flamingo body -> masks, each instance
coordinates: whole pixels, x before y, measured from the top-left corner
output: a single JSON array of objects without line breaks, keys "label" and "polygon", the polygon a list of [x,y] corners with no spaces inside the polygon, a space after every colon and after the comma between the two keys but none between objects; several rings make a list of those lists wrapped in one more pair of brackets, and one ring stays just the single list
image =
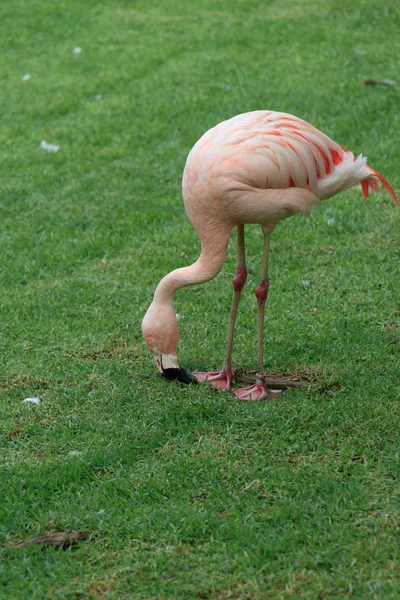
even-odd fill
[{"label": "flamingo body", "polygon": [[156,290],[153,301],[145,316],[142,326],[144,337],[160,371],[169,378],[190,379],[189,375],[179,368],[176,353],[179,334],[172,298],[176,290],[184,286],[205,282],[216,276],[224,263],[231,229],[249,223],[260,223],[265,235],[269,235],[280,221],[298,212],[309,213],[310,209],[321,201],[361,183],[364,198],[368,196],[369,188],[377,192],[379,180],[397,202],[396,195],[386,180],[378,173],[368,166],[366,158],[361,155],[356,158],[352,153],[306,122],[289,114],[270,111],[258,111],[238,115],[217,125],[202,136],[188,155],[183,176],[183,197],[186,210],[200,240],[202,248],[199,259],[192,265],[173,271],[161,280]]}]

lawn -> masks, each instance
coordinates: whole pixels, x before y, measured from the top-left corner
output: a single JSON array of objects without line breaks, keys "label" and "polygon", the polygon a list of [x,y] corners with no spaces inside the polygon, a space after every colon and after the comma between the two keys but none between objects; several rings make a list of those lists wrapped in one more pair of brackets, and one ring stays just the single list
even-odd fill
[{"label": "lawn", "polygon": [[[185,386],[163,380],[157,373],[141,338],[140,324],[159,279],[171,269],[194,262],[199,252],[198,240],[184,212],[181,197],[181,176],[188,151],[206,129],[235,114],[262,108],[289,112],[309,121],[355,153],[363,152],[399,193],[400,73],[399,0],[218,0],[94,1],[6,0],[1,4],[0,71],[1,124],[0,233],[0,597],[6,599],[103,598],[168,599],[400,598],[399,333],[399,211],[384,191],[364,202],[358,188],[326,202],[307,219],[298,215],[280,224],[272,236],[265,350],[267,372],[305,378],[309,383],[274,402],[242,403],[207,386]],[[175,307],[180,316],[180,365],[189,370],[207,370],[221,367],[235,264],[234,235],[223,272],[212,283],[178,292]],[[258,226],[247,227],[249,279],[240,309],[234,348],[234,366],[256,368],[256,304],[254,293],[261,267],[262,232]],[[67,550],[34,546],[16,549],[17,542],[54,531],[89,531],[90,538]],[[364,85],[366,79],[398,81],[396,85]],[[40,148],[41,141],[60,146],[57,153]],[[40,405],[22,401],[38,396]]]}]

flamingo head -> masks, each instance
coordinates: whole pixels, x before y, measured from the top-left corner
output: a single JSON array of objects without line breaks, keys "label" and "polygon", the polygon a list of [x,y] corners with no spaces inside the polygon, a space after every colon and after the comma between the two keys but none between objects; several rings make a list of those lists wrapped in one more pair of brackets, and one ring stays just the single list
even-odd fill
[{"label": "flamingo head", "polygon": [[142,330],[145,341],[153,357],[156,366],[159,371],[166,379],[171,380],[176,379],[186,384],[198,382],[190,373],[179,367],[176,349],[179,338],[179,334],[177,318],[172,304],[163,304],[153,301],[148,310],[142,322]]}]

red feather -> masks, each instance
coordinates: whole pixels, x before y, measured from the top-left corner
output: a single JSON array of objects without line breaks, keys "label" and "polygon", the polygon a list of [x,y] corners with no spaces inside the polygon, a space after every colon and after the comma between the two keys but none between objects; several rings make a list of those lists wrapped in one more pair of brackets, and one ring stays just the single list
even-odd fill
[{"label": "red feather", "polygon": [[366,199],[368,198],[369,191],[368,188],[369,187],[368,182],[364,181],[361,182],[362,192],[363,198]]},{"label": "red feather", "polygon": [[369,166],[368,167],[379,179],[388,192],[392,197],[396,204],[397,206],[399,203],[397,197],[395,193],[390,185],[386,179],[379,173],[375,170]]}]

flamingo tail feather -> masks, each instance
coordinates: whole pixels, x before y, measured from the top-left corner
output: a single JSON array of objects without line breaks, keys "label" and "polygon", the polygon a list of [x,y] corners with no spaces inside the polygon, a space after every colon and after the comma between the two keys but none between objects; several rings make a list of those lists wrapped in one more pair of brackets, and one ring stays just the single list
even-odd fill
[{"label": "flamingo tail feather", "polygon": [[[374,173],[391,196],[393,199],[396,205],[400,205],[399,204],[397,197],[393,189],[385,178],[378,172],[368,165],[368,169]],[[376,187],[376,182],[364,181],[363,180],[362,185],[363,195],[365,199],[368,195],[368,185],[377,192]],[[366,185],[366,192],[364,186],[364,182]],[[374,183],[375,185],[371,185]],[[366,197],[365,194],[366,193]]]}]

